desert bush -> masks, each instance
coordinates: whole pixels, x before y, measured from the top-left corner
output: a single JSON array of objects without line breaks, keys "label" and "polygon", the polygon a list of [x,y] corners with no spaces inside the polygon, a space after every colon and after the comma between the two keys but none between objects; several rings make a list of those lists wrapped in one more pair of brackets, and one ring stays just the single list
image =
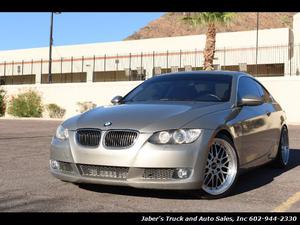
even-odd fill
[{"label": "desert bush", "polygon": [[41,97],[38,93],[32,90],[27,91],[27,92],[19,94],[11,99],[8,109],[8,113],[14,116],[21,117],[42,117],[43,108],[42,104]]},{"label": "desert bush", "polygon": [[57,104],[52,103],[47,105],[46,104],[46,108],[49,114],[49,117],[52,118],[63,118],[65,114],[66,110],[57,105]]},{"label": "desert bush", "polygon": [[90,101],[86,102],[78,102],[77,104],[79,108],[79,112],[82,113],[92,109],[96,107],[97,105],[94,103]]},{"label": "desert bush", "polygon": [[5,91],[2,89],[0,89],[0,116],[4,116],[6,108],[5,99]]}]

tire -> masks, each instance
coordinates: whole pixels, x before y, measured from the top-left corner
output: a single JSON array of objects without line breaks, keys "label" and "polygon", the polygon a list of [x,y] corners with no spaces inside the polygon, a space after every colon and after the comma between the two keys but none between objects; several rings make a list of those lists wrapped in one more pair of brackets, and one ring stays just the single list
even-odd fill
[{"label": "tire", "polygon": [[290,152],[289,145],[288,129],[284,126],[281,131],[280,139],[279,143],[278,150],[276,157],[273,162],[273,166],[276,168],[284,168],[288,165],[289,161]]},{"label": "tire", "polygon": [[203,181],[202,190],[204,193],[204,197],[210,199],[222,198],[230,194],[234,187],[238,178],[239,170],[239,162],[235,147],[232,141],[227,136],[222,134],[217,136],[213,141],[210,147],[206,164]]}]

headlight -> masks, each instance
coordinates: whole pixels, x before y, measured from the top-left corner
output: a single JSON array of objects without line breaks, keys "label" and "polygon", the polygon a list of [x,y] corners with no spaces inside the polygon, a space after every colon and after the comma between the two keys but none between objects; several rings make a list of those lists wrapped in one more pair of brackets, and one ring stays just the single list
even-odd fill
[{"label": "headlight", "polygon": [[200,129],[180,129],[176,130],[170,130],[157,132],[152,135],[149,140],[150,143],[157,144],[186,144],[194,142],[200,135],[202,130]]},{"label": "headlight", "polygon": [[169,142],[172,136],[168,131],[161,131],[163,132],[159,132],[158,137],[159,140],[161,144],[164,144]]},{"label": "headlight", "polygon": [[68,134],[68,129],[65,128],[61,125],[59,125],[56,131],[56,138],[63,140],[67,139],[69,137]]}]

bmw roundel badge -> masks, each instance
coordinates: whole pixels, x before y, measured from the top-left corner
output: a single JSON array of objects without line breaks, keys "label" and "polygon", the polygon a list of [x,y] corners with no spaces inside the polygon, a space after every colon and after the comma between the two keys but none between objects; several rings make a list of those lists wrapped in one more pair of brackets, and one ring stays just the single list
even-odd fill
[{"label": "bmw roundel badge", "polygon": [[113,125],[112,124],[112,122],[108,121],[109,122],[105,122],[104,125],[105,127]]}]

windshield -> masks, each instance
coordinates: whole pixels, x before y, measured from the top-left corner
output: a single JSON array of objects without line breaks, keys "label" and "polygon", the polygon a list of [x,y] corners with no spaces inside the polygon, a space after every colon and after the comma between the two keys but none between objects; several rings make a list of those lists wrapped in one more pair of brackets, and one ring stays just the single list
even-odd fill
[{"label": "windshield", "polygon": [[123,102],[133,102],[156,101],[186,101],[221,102],[225,102],[230,100],[232,77],[227,75],[220,75],[216,74],[212,75],[193,75],[188,76],[184,75],[180,76],[167,75],[159,78],[146,81],[142,84],[129,93],[128,95],[124,97]]}]

